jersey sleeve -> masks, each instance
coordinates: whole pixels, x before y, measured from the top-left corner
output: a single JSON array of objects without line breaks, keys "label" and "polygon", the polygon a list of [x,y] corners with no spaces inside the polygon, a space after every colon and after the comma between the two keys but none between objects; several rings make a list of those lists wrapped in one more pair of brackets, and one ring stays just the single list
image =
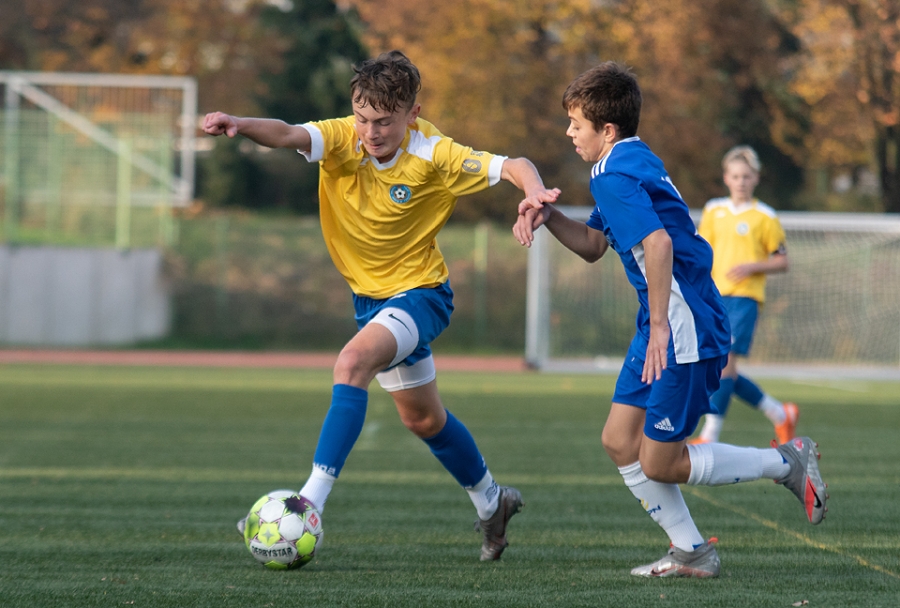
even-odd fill
[{"label": "jersey sleeve", "polygon": [[617,173],[603,173],[594,178],[591,183],[591,191],[599,207],[602,208],[605,224],[619,245],[619,251],[630,250],[650,234],[665,227],[653,207],[650,196],[637,179]]},{"label": "jersey sleeve", "polygon": [[785,244],[786,238],[785,232],[780,222],[777,217],[773,217],[768,223],[768,227],[766,231],[764,246],[767,252],[771,255],[778,253],[786,253],[786,248]]},{"label": "jersey sleeve", "polygon": [[311,148],[309,152],[299,151],[309,162],[323,162],[323,169],[328,170],[342,164],[347,158],[353,154],[358,143],[358,136],[353,126],[353,117],[347,117],[306,123],[301,126],[310,133],[311,141]]},{"label": "jersey sleeve", "polygon": [[506,157],[475,150],[457,143],[451,139],[445,137],[435,144],[432,161],[444,184],[453,195],[458,197],[483,190],[498,183],[501,178],[502,165]]}]

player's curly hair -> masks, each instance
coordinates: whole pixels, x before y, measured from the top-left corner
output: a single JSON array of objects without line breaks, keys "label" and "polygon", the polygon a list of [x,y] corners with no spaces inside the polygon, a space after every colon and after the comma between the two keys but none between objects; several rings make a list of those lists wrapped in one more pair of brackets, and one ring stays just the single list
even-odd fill
[{"label": "player's curly hair", "polygon": [[353,67],[355,74],[350,83],[353,103],[368,105],[378,110],[392,112],[400,109],[409,110],[414,106],[418,92],[421,90],[421,80],[419,70],[399,49],[380,54],[377,58],[365,60]]},{"label": "player's curly hair", "polygon": [[574,79],[564,92],[562,104],[566,112],[577,107],[598,131],[606,123],[614,124],[618,127],[620,137],[625,138],[636,135],[639,123],[642,103],[642,95],[635,75],[628,67],[612,61],[607,61],[586,71]]}]

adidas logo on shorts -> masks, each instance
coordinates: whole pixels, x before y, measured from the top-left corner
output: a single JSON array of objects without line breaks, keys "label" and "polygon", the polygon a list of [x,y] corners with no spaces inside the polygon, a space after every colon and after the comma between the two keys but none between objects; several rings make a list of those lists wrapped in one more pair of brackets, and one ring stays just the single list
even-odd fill
[{"label": "adidas logo on shorts", "polygon": [[675,430],[670,421],[668,417],[667,417],[662,420],[658,422],[654,425],[654,428],[659,429],[657,430],[671,432]]}]

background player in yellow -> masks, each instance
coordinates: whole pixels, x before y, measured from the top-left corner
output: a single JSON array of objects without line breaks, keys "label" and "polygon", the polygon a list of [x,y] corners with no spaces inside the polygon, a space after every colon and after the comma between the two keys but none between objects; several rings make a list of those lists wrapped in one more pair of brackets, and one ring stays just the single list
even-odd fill
[{"label": "background player in yellow", "polygon": [[710,244],[714,251],[712,274],[715,283],[724,300],[732,330],[732,345],[727,364],[722,373],[720,388],[710,397],[719,414],[707,414],[699,437],[690,443],[717,442],[733,394],[764,413],[774,424],[778,443],[783,444],[793,438],[799,413],[796,404],[782,402],[763,392],[756,383],[738,372],[736,355],[745,356],[749,354],[759,311],[765,300],[766,274],[787,271],[788,265],[784,231],[773,209],[752,196],[759,179],[760,163],[756,152],[748,146],[737,146],[726,153],[723,159],[724,182],[729,190],[730,196],[709,200],[705,206],[698,231]]},{"label": "background player in yellow", "polygon": [[467,491],[478,513],[478,524],[483,534],[481,560],[497,560],[507,545],[506,523],[524,504],[518,489],[497,486],[468,429],[443,406],[437,390],[435,368],[429,344],[447,327],[453,307],[448,271],[435,237],[454,210],[458,196],[480,191],[506,179],[521,189],[527,197],[552,203],[560,192],[546,188],[533,164],[525,158],[510,159],[457,144],[419,116],[421,108],[416,99],[421,86],[419,71],[402,52],[391,51],[357,65],[351,83],[352,116],[293,126],[276,119],[243,118],[217,112],[205,116],[204,131],[212,135],[243,136],[266,147],[296,149],[309,161],[320,164],[319,197],[322,232],[333,261],[352,289],[358,332],[340,352],[335,368],[332,398],[315,451],[312,473],[299,493],[321,510],[362,428],[367,408],[368,388],[374,378],[392,395],[403,424],[428,445],[434,455]]}]

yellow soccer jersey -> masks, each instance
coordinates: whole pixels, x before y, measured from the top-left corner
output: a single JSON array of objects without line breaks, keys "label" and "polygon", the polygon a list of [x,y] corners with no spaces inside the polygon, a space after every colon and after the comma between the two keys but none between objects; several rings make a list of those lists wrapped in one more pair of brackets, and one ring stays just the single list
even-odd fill
[{"label": "yellow soccer jersey", "polygon": [[413,288],[437,286],[448,279],[448,271],[435,237],[454,210],[458,197],[485,189],[499,182],[504,157],[472,150],[442,135],[434,126],[420,118],[407,133],[395,157],[385,164],[369,156],[355,132],[353,116],[304,124],[313,141],[306,159],[320,164],[319,192],[321,224],[326,245],[335,265],[357,295],[383,299]]},{"label": "yellow soccer jersey", "polygon": [[728,271],[736,265],[767,260],[772,254],[784,251],[785,234],[773,208],[755,199],[746,205],[735,206],[729,197],[711,199],[705,206],[698,229],[699,234],[711,244],[713,251],[712,277],[722,296],[749,297],[761,303],[765,300],[766,274],[755,274],[736,283],[727,277]]}]

